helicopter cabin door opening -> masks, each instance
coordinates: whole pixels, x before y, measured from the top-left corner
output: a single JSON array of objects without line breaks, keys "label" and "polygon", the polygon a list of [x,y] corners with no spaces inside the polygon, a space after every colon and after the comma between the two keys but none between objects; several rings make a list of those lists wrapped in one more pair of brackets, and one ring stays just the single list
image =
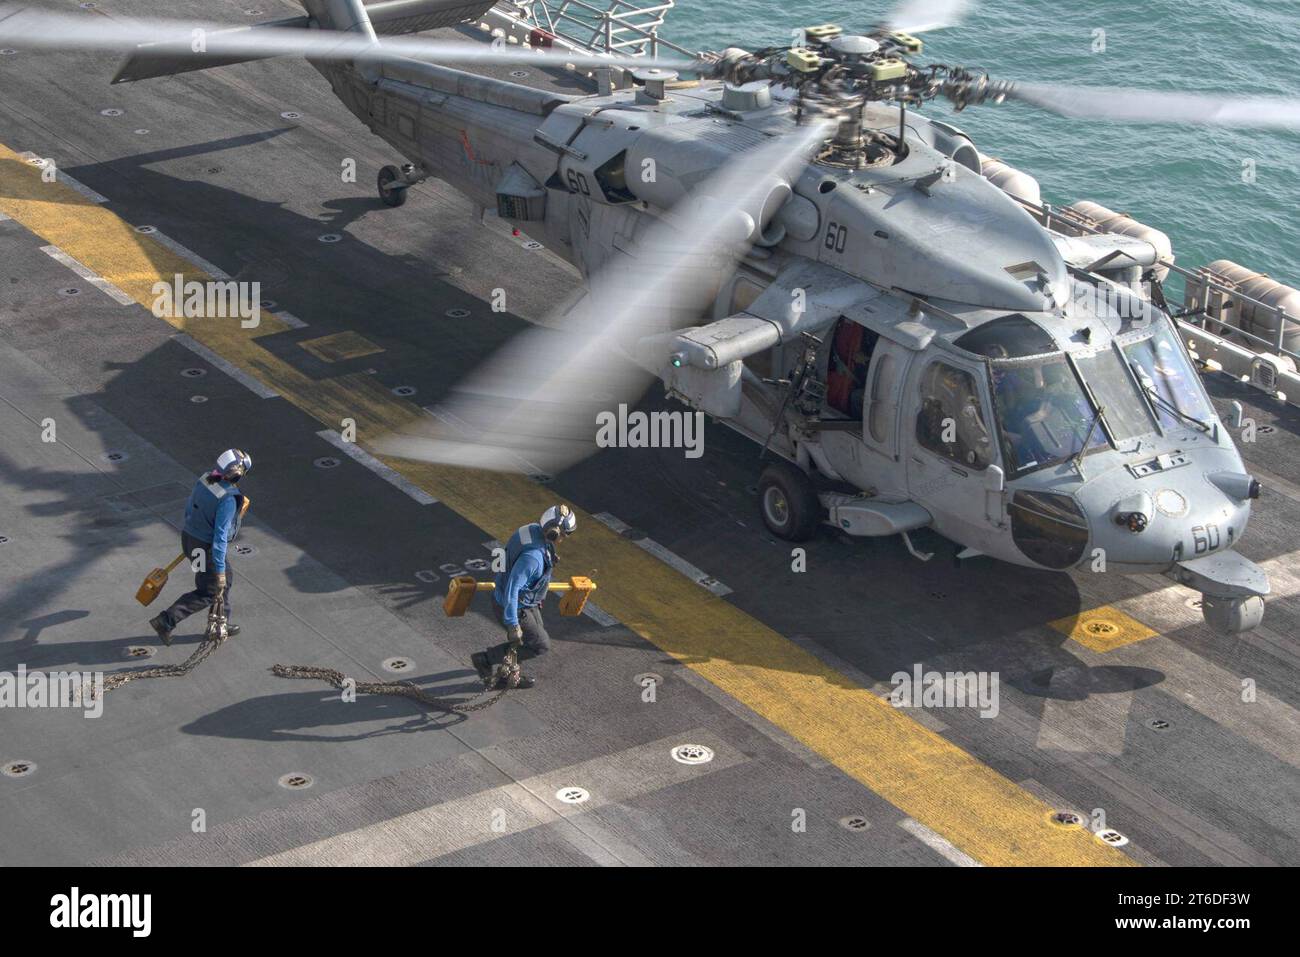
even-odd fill
[{"label": "helicopter cabin door opening", "polygon": [[842,316],[837,322],[834,330],[827,368],[825,405],[827,418],[845,417],[861,425],[866,397],[867,379],[874,351],[879,341],[879,335],[862,325]]},{"label": "helicopter cabin door opening", "polygon": [[904,407],[911,410],[915,439],[908,454],[909,487],[913,499],[936,515],[935,530],[963,546],[979,549],[979,542],[1003,522],[1004,473],[1000,466],[991,422],[987,370],[980,364],[945,355],[917,364],[909,378]]},{"label": "helicopter cabin door opening", "polygon": [[825,351],[826,392],[818,432],[819,443],[839,477],[861,489],[870,489],[890,500],[907,499],[907,484],[903,466],[898,460],[897,448],[900,408],[899,395],[911,357],[909,351],[879,334],[876,330],[843,315],[832,328]]}]

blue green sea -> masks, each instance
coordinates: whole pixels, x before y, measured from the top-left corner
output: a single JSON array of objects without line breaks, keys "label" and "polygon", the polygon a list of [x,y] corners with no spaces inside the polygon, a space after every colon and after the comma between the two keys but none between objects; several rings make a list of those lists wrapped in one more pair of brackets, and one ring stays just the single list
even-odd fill
[{"label": "blue green sea", "polygon": [[[948,118],[970,135],[980,149],[1032,174],[1041,182],[1044,200],[1058,205],[1089,198],[1164,230],[1171,236],[1179,265],[1192,267],[1225,257],[1300,287],[1300,132],[1114,124],[1066,119],[1018,104],[976,106],[953,118],[947,105],[932,104],[926,112]],[[971,7],[960,26],[925,34],[926,48],[919,61],[980,67],[999,79],[1300,97],[1300,1],[1245,2],[1233,0],[992,0]],[[893,6],[889,3],[795,0],[678,0],[661,33],[692,50],[788,43],[792,29],[831,21],[851,32],[867,30]],[[1255,183],[1242,181],[1245,161],[1254,161]],[[1093,52],[1098,30],[1104,31],[1105,52]]]}]

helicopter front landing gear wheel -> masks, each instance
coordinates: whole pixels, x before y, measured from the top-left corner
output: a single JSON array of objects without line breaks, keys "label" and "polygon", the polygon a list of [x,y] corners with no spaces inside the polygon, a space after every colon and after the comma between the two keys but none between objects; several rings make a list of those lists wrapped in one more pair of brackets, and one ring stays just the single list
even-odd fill
[{"label": "helicopter front landing gear wheel", "polygon": [[765,526],[776,536],[791,541],[805,541],[814,535],[821,518],[821,505],[810,478],[800,469],[780,459],[764,467],[758,484],[760,509]]},{"label": "helicopter front landing gear wheel", "polygon": [[402,171],[394,165],[386,165],[379,171],[377,182],[379,197],[384,204],[390,207],[399,207],[405,203],[407,190],[409,185]]}]

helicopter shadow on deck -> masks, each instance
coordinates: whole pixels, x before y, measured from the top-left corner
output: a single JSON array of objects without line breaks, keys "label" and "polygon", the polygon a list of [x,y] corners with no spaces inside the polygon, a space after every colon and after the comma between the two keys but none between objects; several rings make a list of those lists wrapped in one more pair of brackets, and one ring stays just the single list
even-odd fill
[{"label": "helicopter shadow on deck", "polygon": [[[128,222],[147,222],[230,273],[233,280],[261,283],[262,299],[275,302],[271,312],[289,311],[309,323],[308,327],[259,337],[259,345],[313,379],[373,369],[387,385],[415,384],[422,403],[439,397],[511,335],[531,326],[511,313],[493,311],[488,304],[445,279],[456,270],[431,261],[431,240],[418,230],[420,246],[399,254],[382,251],[346,233],[347,228],[366,215],[420,215],[409,207],[392,211],[375,196],[347,195],[314,199],[324,211],[314,216],[299,214],[283,203],[261,200],[215,181],[180,178],[148,167],[162,160],[257,145],[287,131],[275,130],[71,168],[77,179],[112,196],[115,211]],[[358,332],[384,350],[378,354],[326,364],[297,346],[301,341],[345,331]],[[473,307],[473,335],[450,336],[429,321],[451,306]],[[342,236],[338,242],[321,242],[327,233]],[[121,190],[120,177],[130,180],[131,189]]]}]

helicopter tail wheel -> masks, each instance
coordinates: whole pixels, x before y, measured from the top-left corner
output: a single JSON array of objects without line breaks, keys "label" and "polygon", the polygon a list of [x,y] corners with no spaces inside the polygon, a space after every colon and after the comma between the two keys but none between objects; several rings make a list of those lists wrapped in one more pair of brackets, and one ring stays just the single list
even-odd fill
[{"label": "helicopter tail wheel", "polygon": [[406,200],[407,184],[401,171],[395,165],[387,165],[380,170],[378,176],[378,191],[380,199],[389,207],[397,207],[403,205]]},{"label": "helicopter tail wheel", "polygon": [[1203,616],[1208,626],[1222,636],[1232,636],[1252,630],[1260,624],[1264,613],[1265,605],[1263,598],[1256,596],[1229,598],[1217,597],[1202,593],[1201,605]]},{"label": "helicopter tail wheel", "polygon": [[810,478],[800,469],[784,461],[770,463],[763,471],[759,483],[760,508],[765,525],[775,536],[792,541],[805,541],[814,534],[821,518],[821,506]]}]

